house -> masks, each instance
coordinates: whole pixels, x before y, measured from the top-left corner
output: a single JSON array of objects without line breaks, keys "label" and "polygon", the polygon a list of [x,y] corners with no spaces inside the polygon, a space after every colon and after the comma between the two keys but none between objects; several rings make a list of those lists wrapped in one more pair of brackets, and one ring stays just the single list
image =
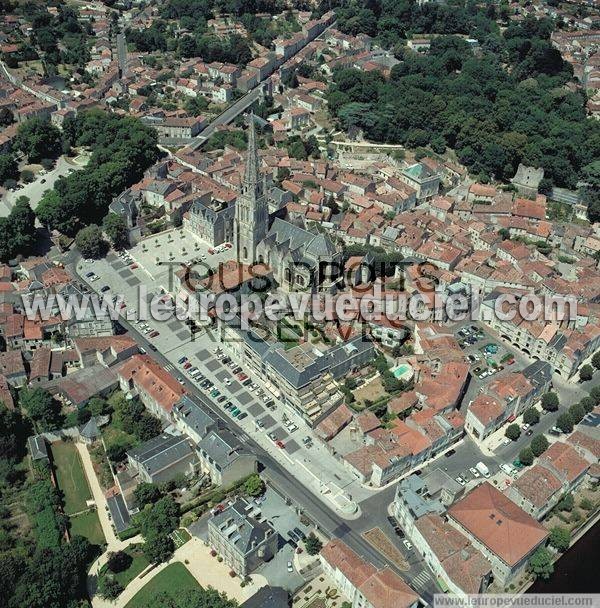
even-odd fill
[{"label": "house", "polygon": [[197,450],[200,461],[200,468],[210,475],[213,484],[228,486],[241,479],[257,471],[256,457],[247,450],[240,442],[235,435],[226,429],[217,428],[210,431],[197,445]]},{"label": "house", "polygon": [[41,461],[48,462],[49,459],[46,441],[42,435],[36,435],[28,438],[27,442],[30,455],[33,461]]},{"label": "house", "polygon": [[0,352],[0,372],[6,379],[9,384],[14,387],[21,387],[27,380],[27,374],[25,368],[21,351],[18,349],[4,352]]},{"label": "house", "polygon": [[438,194],[441,181],[441,175],[436,171],[427,166],[425,163],[416,163],[403,170],[399,178],[412,188],[416,190],[417,201],[421,202],[429,199]]},{"label": "house", "polygon": [[417,608],[419,601],[418,595],[397,575],[388,567],[379,570],[359,556],[341,540],[336,539],[327,543],[320,552],[320,559],[324,574],[330,577],[336,586],[350,601],[352,608]]},{"label": "house", "polygon": [[487,437],[501,426],[507,418],[506,411],[506,404],[493,396],[481,393],[469,404],[465,418],[465,430],[477,441],[481,441]]},{"label": "house", "polygon": [[171,414],[174,406],[186,392],[179,382],[172,376],[157,362],[147,355],[136,354],[129,359],[119,368],[118,374],[120,386],[123,391],[133,396],[138,395],[146,407],[155,415],[169,423],[172,421]]},{"label": "house", "polygon": [[290,596],[287,590],[281,587],[273,587],[268,585],[263,587],[262,587],[251,597],[242,604],[241,603],[240,608],[290,608]]},{"label": "house", "polygon": [[471,542],[474,548],[480,551],[491,563],[495,580],[506,586],[523,574],[530,558],[537,549],[545,544],[549,533],[545,528],[502,493],[488,482],[483,482],[462,499],[451,506],[447,513],[449,523],[465,535]]},{"label": "house", "polygon": [[526,166],[521,163],[520,162],[517,171],[514,177],[510,181],[521,195],[529,197],[534,197],[538,194],[539,185],[544,176],[544,169]]},{"label": "house", "polygon": [[156,484],[168,481],[181,474],[188,476],[193,475],[197,467],[198,461],[195,451],[186,436],[175,436],[164,433],[127,451],[129,469],[139,475],[139,481]]},{"label": "house", "polygon": [[243,498],[238,498],[234,503],[229,505],[208,520],[208,528],[209,544],[230,568],[243,579],[254,571],[263,563],[272,559],[277,552],[279,543],[278,535],[268,522],[263,519],[260,509]]}]

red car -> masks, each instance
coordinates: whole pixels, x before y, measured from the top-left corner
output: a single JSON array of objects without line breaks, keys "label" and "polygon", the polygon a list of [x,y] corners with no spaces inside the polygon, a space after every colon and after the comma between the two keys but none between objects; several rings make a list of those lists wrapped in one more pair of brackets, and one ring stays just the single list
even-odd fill
[{"label": "red car", "polygon": [[285,445],[281,440],[278,440],[277,442],[276,440],[276,444],[279,448],[284,449],[285,449]]},{"label": "red car", "polygon": [[248,377],[247,375],[242,372],[243,373],[239,373],[238,376],[237,376],[240,381],[243,381],[247,379]]},{"label": "red car", "polygon": [[192,367],[192,363],[188,361],[183,365],[184,370],[185,369],[190,369],[188,368]]},{"label": "red car", "polygon": [[131,263],[130,269],[135,269],[139,268],[139,265],[137,263],[133,263],[132,265]]},{"label": "red car", "polygon": [[157,331],[153,331],[153,332],[149,334],[149,335],[150,338],[154,338],[158,336],[159,336],[159,332]]},{"label": "red car", "polygon": [[126,307],[126,303],[124,302],[122,302],[120,306],[120,309],[122,309]]}]

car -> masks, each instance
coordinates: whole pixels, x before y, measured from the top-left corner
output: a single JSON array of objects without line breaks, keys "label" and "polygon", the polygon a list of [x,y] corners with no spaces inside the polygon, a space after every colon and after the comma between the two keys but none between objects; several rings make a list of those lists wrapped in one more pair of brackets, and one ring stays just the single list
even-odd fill
[{"label": "car", "polygon": [[230,401],[225,404],[224,409],[227,411],[233,410],[235,408],[234,404]]},{"label": "car", "polygon": [[398,537],[403,538],[405,536],[403,531],[399,526],[395,526],[394,531]]},{"label": "car", "polygon": [[548,432],[553,435],[555,436],[559,436],[562,434],[562,430],[559,428],[555,426],[553,426]]},{"label": "car", "polygon": [[469,471],[473,476],[473,477],[478,478],[480,477],[480,473],[478,472],[476,468],[470,466]]},{"label": "car", "polygon": [[460,476],[458,476],[454,479],[462,486],[464,486],[466,485],[466,481]]},{"label": "car", "polygon": [[288,533],[289,538],[290,538],[297,542],[298,540],[299,542],[300,538],[296,533],[295,530],[288,530],[287,535]]},{"label": "car", "polygon": [[183,368],[186,369],[186,370],[191,368],[192,367],[192,363],[188,361],[187,361],[183,364]]},{"label": "car", "polygon": [[293,530],[297,537],[304,541],[306,540],[306,536],[304,532],[300,529],[297,527],[296,526]]},{"label": "car", "polygon": [[526,423],[521,426],[523,427],[521,427],[523,431],[527,431],[530,427],[530,425]]},{"label": "car", "polygon": [[149,334],[150,339],[151,338],[155,338],[159,336],[161,334],[156,330]]},{"label": "car", "polygon": [[183,364],[188,361],[188,360],[187,356],[183,356],[178,360],[178,364]]},{"label": "car", "polygon": [[211,397],[215,398],[219,396],[221,394],[219,390],[215,388],[211,392]]},{"label": "car", "polygon": [[250,378],[248,378],[242,382],[242,383],[243,386],[247,386],[252,383],[251,382]]},{"label": "car", "polygon": [[198,370],[199,369],[195,366],[189,369],[188,373],[191,375],[195,374]]},{"label": "car", "polygon": [[239,419],[237,420],[242,420],[246,418],[249,415],[245,412],[241,412],[237,418]]},{"label": "car", "polygon": [[525,434],[527,436],[531,436],[533,433],[534,432],[531,428],[527,430]]},{"label": "car", "polygon": [[406,539],[405,538],[402,542],[406,549],[410,551],[412,548],[412,544]]},{"label": "car", "polygon": [[256,421],[255,422],[256,426],[260,429],[264,428],[264,422],[262,420],[258,420]]},{"label": "car", "polygon": [[270,432],[268,435],[269,439],[270,439],[274,442],[278,441],[277,440],[277,436],[274,432]]},{"label": "car", "polygon": [[178,382],[183,385],[185,382],[184,378],[180,376],[179,378],[178,376]]},{"label": "car", "polygon": [[226,379],[225,378],[224,383],[226,386],[231,386],[232,382],[230,379]]},{"label": "car", "polygon": [[249,378],[248,377],[244,372],[237,374],[238,379],[241,381],[244,381]]},{"label": "car", "polygon": [[216,401],[218,402],[216,403],[221,403],[225,401],[227,399],[225,395],[222,395],[218,397]]},{"label": "car", "polygon": [[153,344],[149,344],[149,348],[154,352],[158,351],[157,350],[157,347]]},{"label": "car", "polygon": [[87,277],[85,278],[90,278],[96,274],[92,271],[88,272],[85,276]]},{"label": "car", "polygon": [[100,277],[94,274],[94,275],[91,280],[93,282],[98,281]]},{"label": "car", "polygon": [[46,179],[44,177],[42,180],[41,178],[41,183],[46,183]]},{"label": "car", "polygon": [[275,442],[278,448],[279,447],[281,449],[285,449],[285,445],[282,441],[278,440]]},{"label": "car", "polygon": [[502,445],[506,446],[511,444],[512,442],[512,440],[508,438],[504,438],[502,442]]},{"label": "car", "polygon": [[289,432],[292,433],[299,429],[298,428],[297,425],[296,425],[292,423],[288,426],[287,427]]},{"label": "car", "polygon": [[312,444],[312,438],[309,436],[305,436],[302,441],[305,446],[310,447]]},{"label": "car", "polygon": [[453,449],[450,450],[445,453],[445,455],[446,457],[450,457],[455,454],[455,450]]},{"label": "car", "polygon": [[235,407],[231,410],[231,414],[233,417],[237,417],[241,412],[241,411],[239,408]]},{"label": "car", "polygon": [[390,524],[392,527],[396,527],[398,524],[398,523],[395,517],[391,516],[388,516],[387,519]]},{"label": "car", "polygon": [[237,366],[232,369],[232,373],[236,375],[240,373],[242,370],[242,368],[238,366]]},{"label": "car", "polygon": [[110,290],[110,287],[107,285],[105,285],[99,290],[103,293],[105,293]]}]

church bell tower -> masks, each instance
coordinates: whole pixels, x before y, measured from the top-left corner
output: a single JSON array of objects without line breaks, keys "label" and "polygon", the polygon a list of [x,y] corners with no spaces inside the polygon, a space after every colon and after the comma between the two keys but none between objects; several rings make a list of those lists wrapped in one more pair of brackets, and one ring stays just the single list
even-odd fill
[{"label": "church bell tower", "polygon": [[234,244],[239,262],[246,264],[251,264],[258,262],[256,250],[259,243],[265,238],[268,228],[268,208],[265,181],[261,176],[258,152],[256,141],[254,118],[251,113],[249,129],[246,165],[241,194],[237,197],[234,220]]}]

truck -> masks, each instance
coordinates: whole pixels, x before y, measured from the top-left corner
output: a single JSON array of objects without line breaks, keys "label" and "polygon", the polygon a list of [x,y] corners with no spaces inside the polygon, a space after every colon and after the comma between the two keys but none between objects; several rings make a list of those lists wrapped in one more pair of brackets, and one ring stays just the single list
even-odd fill
[{"label": "truck", "polygon": [[482,462],[478,462],[476,465],[476,469],[486,478],[490,478],[490,472],[487,466]]}]

